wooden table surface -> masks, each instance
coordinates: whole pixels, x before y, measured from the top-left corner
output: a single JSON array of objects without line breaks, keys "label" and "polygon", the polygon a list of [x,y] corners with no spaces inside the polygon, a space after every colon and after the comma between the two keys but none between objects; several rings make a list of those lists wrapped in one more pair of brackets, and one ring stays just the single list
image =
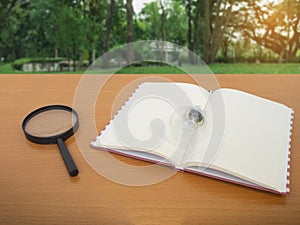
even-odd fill
[{"label": "wooden table surface", "polygon": [[[300,75],[218,75],[217,78],[222,87],[234,88],[254,94],[283,103],[295,109],[295,116],[293,128],[291,170],[291,194],[287,196],[280,196],[208,178],[187,173],[178,173],[162,182],[148,186],[134,187],[115,183],[98,174],[82,156],[74,137],[68,139],[67,144],[80,171],[79,175],[73,179],[68,176],[60,155],[55,145],[47,145],[43,146],[31,143],[26,140],[21,129],[21,122],[27,114],[38,107],[50,104],[63,104],[72,106],[75,92],[82,75],[27,75],[0,75],[0,147],[0,224],[6,225],[11,224],[154,224],[294,224],[300,224],[300,138],[300,120],[298,116],[300,109]],[[110,118],[114,99],[122,88],[135,80],[149,77],[145,75],[116,75],[110,79],[100,94],[101,97],[96,106],[96,129],[101,130]],[[186,75],[163,75],[164,78],[179,82],[193,82],[191,78]],[[112,156],[116,159],[131,165],[144,166],[149,164],[120,156]],[[84,140],[88,149],[89,143],[96,135],[96,131]],[[114,171],[114,167],[107,164],[106,169]],[[83,119],[79,132],[85,125]]]}]

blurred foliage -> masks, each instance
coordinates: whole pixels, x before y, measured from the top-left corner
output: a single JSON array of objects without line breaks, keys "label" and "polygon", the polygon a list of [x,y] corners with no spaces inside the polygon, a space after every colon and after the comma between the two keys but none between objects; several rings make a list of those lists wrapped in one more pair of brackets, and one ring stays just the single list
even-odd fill
[{"label": "blurred foliage", "polygon": [[[218,62],[230,63],[235,62],[299,62],[300,30],[300,0],[265,1],[245,0],[228,1],[222,0],[154,0],[153,2],[145,4],[140,13],[134,15],[133,22],[134,40],[156,40],[169,41],[188,48],[209,63]],[[0,58],[3,63],[12,62],[21,58],[66,58],[78,62],[79,67],[83,66],[86,61],[90,63],[105,52],[103,48],[108,43],[104,43],[111,1],[83,0],[49,0],[45,1],[37,0],[1,0],[0,7]],[[117,0],[113,6],[111,32],[108,42],[109,50],[127,43],[127,27],[126,0]],[[189,56],[182,56],[182,62],[189,60]]]},{"label": "blurred foliage", "polygon": [[65,61],[69,59],[66,58],[21,58],[16,60],[12,63],[12,67],[17,70],[21,70],[22,66],[27,63],[56,63],[61,61]]}]

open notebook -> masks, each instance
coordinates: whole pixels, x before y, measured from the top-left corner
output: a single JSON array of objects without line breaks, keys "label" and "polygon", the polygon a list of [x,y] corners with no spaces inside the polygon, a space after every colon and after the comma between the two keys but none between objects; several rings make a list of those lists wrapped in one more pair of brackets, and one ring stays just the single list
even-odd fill
[{"label": "open notebook", "polygon": [[[293,110],[285,105],[243,92],[231,89],[219,89],[212,92],[193,84],[164,82],[147,82],[139,85],[136,90],[122,108],[91,144],[92,148],[106,150],[142,160],[174,166],[178,170],[186,171],[224,180],[231,182],[281,194],[286,194],[290,192],[289,183],[290,139]],[[201,112],[204,119],[202,124],[198,125],[193,124],[186,115],[191,109],[197,109]]]}]

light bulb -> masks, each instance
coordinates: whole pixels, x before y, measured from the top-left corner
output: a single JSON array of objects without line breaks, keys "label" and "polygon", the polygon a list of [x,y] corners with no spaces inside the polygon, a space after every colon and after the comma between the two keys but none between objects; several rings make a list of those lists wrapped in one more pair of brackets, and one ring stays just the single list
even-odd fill
[{"label": "light bulb", "polygon": [[183,107],[175,111],[172,115],[170,119],[171,133],[174,139],[188,138],[196,132],[197,128],[199,128],[204,123],[205,119],[205,113],[200,107],[196,106],[194,107]]}]

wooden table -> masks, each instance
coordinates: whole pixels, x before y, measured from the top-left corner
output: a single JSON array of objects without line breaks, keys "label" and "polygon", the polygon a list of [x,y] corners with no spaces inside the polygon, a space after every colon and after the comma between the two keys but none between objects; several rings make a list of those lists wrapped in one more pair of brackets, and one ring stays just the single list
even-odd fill
[{"label": "wooden table", "polygon": [[[47,104],[64,104],[72,106],[75,90],[82,76],[78,75],[0,75],[0,144],[0,224],[144,224],[300,224],[300,150],[300,120],[298,116],[300,109],[300,75],[218,75],[217,78],[222,87],[233,88],[248,92],[283,103],[295,109],[295,116],[292,141],[291,184],[291,194],[287,196],[280,196],[216,180],[187,173],[178,173],[172,177],[160,183],[148,186],[136,187],[122,185],[108,180],[94,171],[83,158],[79,150],[74,137],[68,140],[67,144],[81,173],[75,178],[69,177],[55,145],[43,146],[31,143],[25,139],[21,129],[21,124],[24,117],[34,109]],[[101,93],[101,102],[97,103],[95,116],[97,129],[102,129],[110,118],[112,102],[123,86],[146,75],[118,75],[111,78]],[[183,75],[165,75],[162,77],[179,82],[193,82],[190,77]],[[144,166],[149,164],[119,156],[112,156],[131,165]],[[97,133],[86,139],[87,146]],[[80,126],[84,128],[84,120]]]}]

